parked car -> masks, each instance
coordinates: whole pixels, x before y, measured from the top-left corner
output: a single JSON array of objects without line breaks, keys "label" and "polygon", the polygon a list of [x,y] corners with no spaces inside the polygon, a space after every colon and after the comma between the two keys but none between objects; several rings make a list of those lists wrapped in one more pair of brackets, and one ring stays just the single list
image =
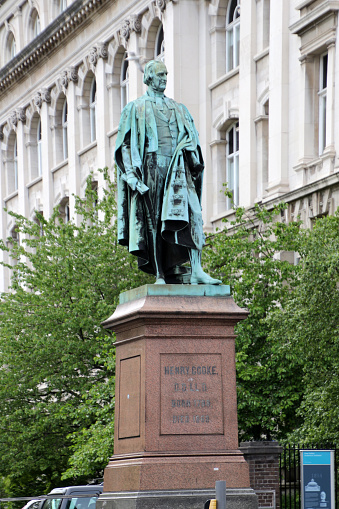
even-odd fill
[{"label": "parked car", "polygon": [[39,509],[39,507],[41,504],[41,500],[34,500],[34,499],[29,501],[21,508],[24,509]]},{"label": "parked car", "polygon": [[[51,491],[48,495],[50,498],[44,500],[39,509],[95,509],[97,499],[103,491],[103,485],[87,485],[85,486],[76,486],[56,488]],[[58,495],[63,497],[69,495],[69,498],[58,498]],[[88,494],[88,496],[83,496]]]}]

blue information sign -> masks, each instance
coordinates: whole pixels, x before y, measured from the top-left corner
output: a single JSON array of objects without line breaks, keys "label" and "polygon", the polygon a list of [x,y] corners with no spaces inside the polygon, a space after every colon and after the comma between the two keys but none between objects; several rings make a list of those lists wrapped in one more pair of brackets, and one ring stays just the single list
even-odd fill
[{"label": "blue information sign", "polygon": [[301,491],[302,509],[335,509],[334,482],[334,451],[330,450],[300,450],[301,476]]}]

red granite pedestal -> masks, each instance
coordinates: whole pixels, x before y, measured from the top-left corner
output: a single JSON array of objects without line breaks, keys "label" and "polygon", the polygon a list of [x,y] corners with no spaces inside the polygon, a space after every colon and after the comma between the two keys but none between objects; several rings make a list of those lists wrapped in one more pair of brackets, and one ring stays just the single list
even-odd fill
[{"label": "red granite pedestal", "polygon": [[[197,493],[205,490],[205,501],[217,480],[226,480],[227,488],[238,490],[250,496],[248,466],[238,446],[234,334],[234,326],[240,320],[246,317],[246,313],[236,305],[230,296],[228,287],[191,286],[187,285],[149,285],[121,295],[120,305],[112,316],[103,325],[116,333],[116,401],[114,454],[104,472],[104,492],[99,501],[115,507],[160,507],[159,501],[155,502],[155,494],[168,493]],[[148,495],[142,504],[128,503],[120,493],[125,493],[130,502],[132,493]],[[167,502],[162,507],[176,507],[178,502]],[[114,496],[119,494],[119,504]]]}]

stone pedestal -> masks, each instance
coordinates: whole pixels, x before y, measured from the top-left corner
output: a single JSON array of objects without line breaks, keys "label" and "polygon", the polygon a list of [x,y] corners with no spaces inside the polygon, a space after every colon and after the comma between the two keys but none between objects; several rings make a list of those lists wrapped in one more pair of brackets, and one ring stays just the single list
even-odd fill
[{"label": "stone pedestal", "polygon": [[[250,488],[248,465],[238,447],[234,336],[234,325],[246,316],[246,312],[240,309],[229,295],[229,286],[147,285],[120,295],[120,303],[112,317],[103,325],[116,333],[116,404],[114,454],[104,472],[104,492],[98,502],[113,507],[116,499],[123,508],[123,501],[139,500],[139,506],[145,507],[145,499],[154,501],[162,493],[193,493],[198,497],[202,490],[213,491],[216,480],[226,480],[227,488],[241,489],[242,495],[253,497]],[[178,500],[165,507],[177,507]],[[152,507],[151,502],[147,502],[146,507]]]}]

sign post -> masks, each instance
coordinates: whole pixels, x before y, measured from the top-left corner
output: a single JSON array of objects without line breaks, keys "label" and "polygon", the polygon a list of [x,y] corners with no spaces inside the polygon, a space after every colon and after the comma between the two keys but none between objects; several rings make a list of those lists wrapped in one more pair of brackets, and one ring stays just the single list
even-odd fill
[{"label": "sign post", "polygon": [[301,505],[302,509],[335,509],[335,495],[334,462],[334,450],[300,450],[301,477]]}]

